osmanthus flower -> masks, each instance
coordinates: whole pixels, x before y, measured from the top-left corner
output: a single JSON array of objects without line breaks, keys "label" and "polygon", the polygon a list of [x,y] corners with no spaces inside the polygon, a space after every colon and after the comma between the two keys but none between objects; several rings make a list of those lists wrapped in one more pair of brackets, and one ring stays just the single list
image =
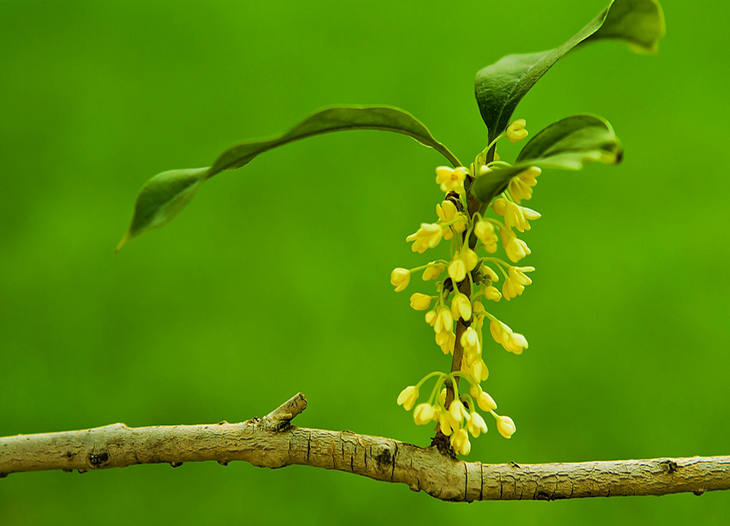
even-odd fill
[{"label": "osmanthus flower", "polygon": [[406,240],[412,243],[412,252],[422,253],[431,248],[435,248],[440,242],[443,236],[443,229],[438,223],[422,223],[416,232],[407,236]]},{"label": "osmanthus flower", "polygon": [[464,192],[464,182],[468,173],[467,169],[464,167],[451,168],[446,166],[440,166],[436,168],[436,183],[440,185],[441,190],[444,192],[455,192],[461,194]]},{"label": "osmanthus flower", "polygon": [[459,211],[453,201],[446,199],[441,203],[436,205],[436,212],[443,230],[443,237],[445,240],[449,240],[453,238],[454,233],[462,233],[466,229],[467,221],[466,216]]},{"label": "osmanthus flower", "polygon": [[520,232],[524,232],[531,229],[529,221],[533,221],[542,217],[538,212],[529,208],[521,206],[505,198],[498,198],[492,204],[493,210],[499,215],[504,217],[506,227],[510,228],[514,228]]},{"label": "osmanthus flower", "polygon": [[427,424],[433,420],[436,413],[434,406],[428,403],[420,403],[414,410],[413,414],[414,422],[418,425],[423,425]]},{"label": "osmanthus flower", "polygon": [[421,311],[426,310],[430,307],[433,297],[422,293],[413,293],[410,298],[410,306],[415,310]]},{"label": "osmanthus flower", "polygon": [[426,265],[426,267],[422,275],[422,279],[425,281],[437,279],[442,272],[445,268],[445,264],[440,263],[435,261],[432,261]]},{"label": "osmanthus flower", "polygon": [[502,293],[506,300],[510,300],[522,294],[526,286],[531,284],[532,282],[531,278],[525,273],[535,271],[535,268],[531,266],[526,266],[520,267],[510,266],[508,270],[508,275],[503,284]]},{"label": "osmanthus flower", "polygon": [[528,347],[528,343],[524,335],[515,332],[507,325],[493,317],[490,323],[490,331],[493,338],[496,342],[502,345],[504,349],[515,354],[520,354]]},{"label": "osmanthus flower", "polygon": [[481,219],[476,224],[474,228],[474,234],[482,243],[486,252],[494,254],[497,250],[498,238],[496,233],[494,224],[490,221]]},{"label": "osmanthus flower", "polygon": [[408,386],[401,391],[397,399],[397,404],[402,406],[408,411],[412,409],[419,396],[419,390],[416,386]]},{"label": "osmanthus flower", "polygon": [[465,246],[458,252],[454,256],[448,267],[448,274],[454,281],[458,283],[462,281],[466,278],[468,272],[470,272],[475,268],[479,261],[479,259],[475,251],[470,248]]},{"label": "osmanthus flower", "polygon": [[455,292],[452,300],[451,307],[452,316],[456,321],[460,318],[466,321],[470,321],[472,314],[472,304],[469,298],[464,294],[460,292]]},{"label": "osmanthus flower", "polygon": [[531,253],[531,251],[527,245],[523,240],[517,238],[509,227],[505,227],[500,230],[500,234],[505,252],[508,258],[514,263],[522,259]]},{"label": "osmanthus flower", "polygon": [[478,438],[481,433],[486,433],[488,429],[486,423],[481,415],[475,411],[474,411],[469,414],[471,415],[467,424],[467,428],[474,438]]},{"label": "osmanthus flower", "polygon": [[541,173],[542,169],[536,166],[532,166],[513,177],[508,184],[508,190],[510,195],[515,202],[519,203],[523,200],[527,200],[531,199],[533,192],[533,188],[537,183],[537,178]]},{"label": "osmanthus flower", "polygon": [[526,119],[517,119],[511,123],[508,127],[506,131],[506,135],[509,140],[514,143],[520,141],[528,136],[528,132],[526,128]]},{"label": "osmanthus flower", "polygon": [[511,417],[505,416],[501,416],[497,415],[496,417],[497,427],[498,431],[503,437],[508,439],[512,437],[516,430],[516,426],[514,422]]},{"label": "osmanthus flower", "polygon": [[478,335],[476,331],[473,327],[468,327],[462,334],[460,340],[462,347],[465,351],[467,353],[479,355],[481,354],[481,343]]},{"label": "osmanthus flower", "polygon": [[451,437],[450,443],[456,453],[462,455],[468,455],[471,450],[471,444],[469,440],[468,434],[466,430],[462,428],[455,431]]},{"label": "osmanthus flower", "polygon": [[391,274],[390,282],[395,288],[395,292],[399,292],[405,289],[408,285],[410,281],[410,270],[400,267],[393,270]]}]

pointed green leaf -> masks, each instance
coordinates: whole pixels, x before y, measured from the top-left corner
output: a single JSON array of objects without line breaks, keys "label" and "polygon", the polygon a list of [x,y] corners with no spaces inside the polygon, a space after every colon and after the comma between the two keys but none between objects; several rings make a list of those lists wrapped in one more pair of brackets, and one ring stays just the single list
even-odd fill
[{"label": "pointed green leaf", "polygon": [[475,81],[475,94],[482,117],[488,129],[490,142],[505,130],[518,103],[542,76],[561,58],[580,45],[602,39],[613,39],[624,40],[635,50],[646,52],[656,52],[658,40],[665,34],[664,16],[657,0],[614,0],[581,30],[559,47],[543,52],[505,56],[495,63],[484,68],[477,73]]},{"label": "pointed green leaf", "polygon": [[146,231],[163,225],[169,221],[187,205],[204,179],[209,168],[171,170],[157,174],[146,182],[137,197],[132,221],[128,230],[116,248],[117,252],[132,238]]},{"label": "pointed green leaf", "polygon": [[424,125],[409,113],[394,107],[375,106],[371,107],[349,106],[327,108],[310,116],[282,135],[268,140],[246,142],[224,151],[209,168],[167,171],[154,176],[144,185],[137,198],[131,225],[117,248],[118,251],[129,240],[146,231],[164,224],[170,220],[189,203],[202,182],[225,170],[239,168],[247,164],[261,153],[294,141],[326,133],[351,130],[374,130],[387,131],[406,135],[442,154],[453,166],[461,166],[460,162],[447,147],[435,139]]},{"label": "pointed green leaf", "polygon": [[447,147],[435,139],[424,125],[409,113],[394,107],[362,107],[352,106],[327,108],[312,115],[281,136],[268,140],[244,143],[226,150],[213,164],[209,177],[223,170],[242,167],[261,153],[273,148],[301,139],[330,132],[367,129],[394,132],[409,136],[424,145],[435,149],[456,167],[461,164]]},{"label": "pointed green leaf", "polygon": [[612,164],[620,162],[622,157],[622,149],[619,141],[609,123],[599,117],[588,115],[577,115],[562,119],[544,128],[527,143],[519,155],[514,166],[496,168],[476,179],[470,188],[473,195],[486,204],[504,191],[512,177],[532,166],[548,169],[579,170],[586,164],[593,162]]}]

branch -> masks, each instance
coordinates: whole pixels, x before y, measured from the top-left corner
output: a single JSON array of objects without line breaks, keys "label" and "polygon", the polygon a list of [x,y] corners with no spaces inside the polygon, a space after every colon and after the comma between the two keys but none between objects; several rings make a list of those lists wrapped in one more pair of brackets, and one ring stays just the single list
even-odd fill
[{"label": "branch", "polygon": [[683,492],[701,494],[706,491],[730,489],[730,456],[538,464],[487,464],[457,460],[442,454],[434,447],[424,448],[391,439],[357,434],[349,431],[334,431],[293,427],[289,422],[306,408],[306,400],[301,392],[264,417],[233,424],[158,426],[132,428],[119,424],[84,430],[8,437],[0,438],[0,476],[18,472],[55,469],[84,471],[151,463],[168,463],[175,467],[185,462],[214,460],[224,465],[233,460],[242,460],[261,467],[276,468],[297,464],[350,472],[377,480],[407,484],[414,491],[422,490],[439,499],[453,501],[534,499],[547,500],[599,496],[660,495]]}]

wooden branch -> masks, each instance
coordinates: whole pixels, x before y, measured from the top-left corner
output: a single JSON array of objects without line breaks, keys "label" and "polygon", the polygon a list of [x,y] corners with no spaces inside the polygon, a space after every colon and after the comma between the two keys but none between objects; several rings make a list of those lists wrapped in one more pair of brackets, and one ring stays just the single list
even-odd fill
[{"label": "wooden branch", "polygon": [[683,492],[701,494],[706,491],[730,489],[730,456],[538,464],[485,464],[454,459],[441,453],[434,447],[423,448],[391,439],[357,434],[349,431],[334,431],[293,427],[289,422],[306,408],[306,400],[301,392],[264,417],[233,424],[159,426],[132,428],[119,424],[84,430],[8,437],[0,438],[0,476],[18,472],[55,469],[84,471],[151,463],[168,463],[174,467],[186,462],[215,460],[224,465],[233,460],[242,460],[261,467],[276,468],[297,464],[350,472],[377,480],[407,484],[414,491],[422,490],[439,499],[451,501],[534,499],[548,500],[569,498],[630,495],[659,495]]}]

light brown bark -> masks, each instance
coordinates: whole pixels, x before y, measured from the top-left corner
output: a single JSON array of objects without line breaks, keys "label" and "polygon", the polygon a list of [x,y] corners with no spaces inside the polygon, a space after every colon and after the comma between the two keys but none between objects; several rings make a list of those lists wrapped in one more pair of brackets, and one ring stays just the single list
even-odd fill
[{"label": "light brown bark", "polygon": [[434,447],[424,448],[392,439],[345,432],[294,427],[289,422],[306,408],[306,398],[300,393],[264,417],[233,424],[184,425],[131,428],[121,424],[76,431],[14,436],[0,438],[0,476],[18,472],[55,469],[85,471],[151,463],[168,463],[176,467],[184,462],[216,460],[223,465],[237,459],[262,467],[275,468],[298,464],[350,472],[377,480],[407,484],[414,491],[422,490],[439,499],[451,501],[534,499],[547,500],[586,497],[632,495],[660,495],[683,492],[702,493],[706,491],[730,489],[730,456],[537,464],[485,464],[454,459],[441,453]]}]

